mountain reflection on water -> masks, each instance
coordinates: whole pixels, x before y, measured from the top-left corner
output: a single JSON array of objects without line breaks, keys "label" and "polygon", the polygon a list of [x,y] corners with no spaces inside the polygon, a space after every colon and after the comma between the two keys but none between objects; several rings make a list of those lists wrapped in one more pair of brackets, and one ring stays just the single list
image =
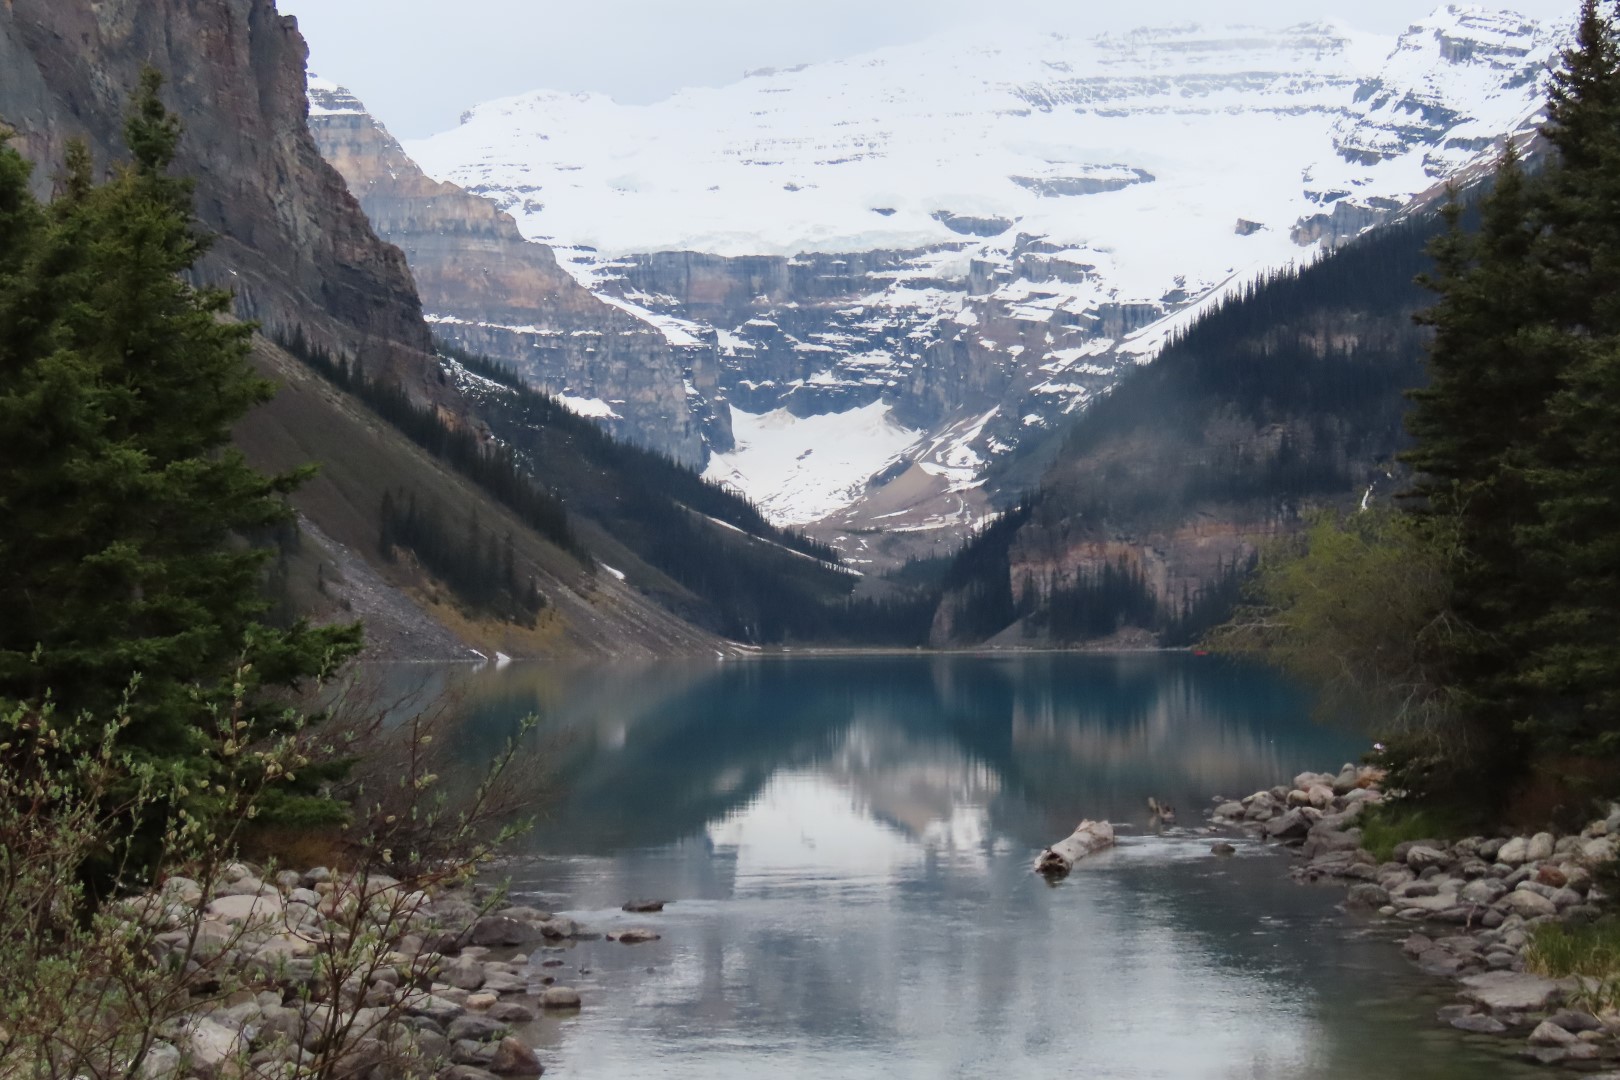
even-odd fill
[{"label": "mountain reflection on water", "polygon": [[[588,1077],[918,1076],[1291,1077],[1306,1069],[1324,1077],[1513,1075],[1517,1067],[1433,1024],[1429,985],[1407,969],[1384,928],[1353,924],[1333,909],[1338,893],[1290,884],[1281,857],[1253,845],[1222,861],[1190,830],[1152,833],[1145,804],[1149,794],[1181,807],[1183,824],[1199,825],[1210,795],[1239,795],[1310,769],[1331,769],[1361,753],[1364,736],[1311,723],[1309,696],[1267,673],[1187,654],[1118,656],[874,657],[600,668],[527,665],[452,675],[467,717],[456,746],[470,767],[487,760],[525,712],[542,716],[533,752],[547,755],[559,789],[512,874],[520,899],[574,914],[600,930],[649,925],[665,936],[646,946],[585,942],[563,952],[565,979],[587,998],[577,1018],[542,1020],[533,1034],[549,1047],[548,1075]],[[1081,817],[1105,817],[1121,825],[1122,846],[1086,863],[1055,889],[1029,873],[1034,851],[1067,833]],[[626,916],[618,905],[637,896],[675,900],[662,915]]]}]

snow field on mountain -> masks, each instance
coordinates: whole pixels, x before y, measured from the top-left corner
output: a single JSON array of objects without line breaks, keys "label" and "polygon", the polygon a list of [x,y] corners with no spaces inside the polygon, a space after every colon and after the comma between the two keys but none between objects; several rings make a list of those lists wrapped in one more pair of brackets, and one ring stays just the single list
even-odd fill
[{"label": "snow field on mountain", "polygon": [[842,413],[799,418],[783,409],[755,415],[731,406],[731,421],[737,449],[725,454],[713,454],[704,478],[732,487],[754,499],[773,521],[793,525],[814,522],[849,504],[871,477],[899,459],[919,441],[920,433],[906,428],[893,419],[889,405],[879,402]]}]

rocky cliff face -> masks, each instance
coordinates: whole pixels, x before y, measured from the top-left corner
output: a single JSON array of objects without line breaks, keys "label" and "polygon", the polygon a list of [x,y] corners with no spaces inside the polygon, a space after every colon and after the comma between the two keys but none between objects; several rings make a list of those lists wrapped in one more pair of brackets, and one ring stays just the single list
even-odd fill
[{"label": "rocky cliff face", "polygon": [[432,393],[431,341],[404,257],[398,249],[379,240],[340,176],[322,160],[304,124],[304,71],[307,49],[293,18],[279,15],[272,0],[9,0],[0,6],[0,118],[18,131],[18,145],[36,165],[36,187],[47,194],[67,141],[84,138],[102,167],[122,155],[122,118],[141,69],[149,64],[166,74],[166,98],[187,126],[177,168],[197,179],[196,213],[218,239],[202,268],[203,277],[234,290],[242,315],[259,320],[270,334],[302,333],[327,349],[390,365],[416,390]]},{"label": "rocky cliff face", "polygon": [[311,78],[309,127],[322,154],[345,178],[379,235],[405,251],[430,324],[450,344],[508,363],[530,381],[581,411],[600,419],[610,431],[701,469],[709,446],[731,449],[729,414],[719,390],[716,341],[683,334],[674,343],[661,330],[594,296],[559,266],[549,246],[525,240],[511,217],[490,201],[425,175],[381,124],[347,91],[333,83]]}]

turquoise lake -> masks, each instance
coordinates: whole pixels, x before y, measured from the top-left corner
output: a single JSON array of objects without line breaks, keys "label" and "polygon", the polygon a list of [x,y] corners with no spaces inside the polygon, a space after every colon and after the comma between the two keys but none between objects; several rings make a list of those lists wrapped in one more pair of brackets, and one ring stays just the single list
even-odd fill
[{"label": "turquoise lake", "polygon": [[[1436,1025],[1433,1010],[1451,999],[1446,985],[1411,970],[1395,944],[1404,929],[1339,912],[1341,889],[1292,884],[1287,852],[1239,838],[1236,858],[1212,857],[1202,815],[1214,795],[1239,796],[1310,770],[1335,770],[1367,749],[1365,733],[1313,719],[1310,695],[1266,671],[1187,654],[813,658],[636,666],[510,665],[503,669],[420,669],[409,676],[454,694],[462,718],[454,750],[471,772],[491,756],[524,713],[541,717],[523,766],[544,765],[547,803],[507,868],[515,901],[568,913],[601,932],[644,926],[663,935],[654,943],[581,942],[555,953],[558,979],[585,995],[579,1015],[534,1024],[548,1076],[589,1078],[878,1077],[1295,1078],[1448,1078],[1532,1075],[1489,1043]],[[1087,817],[1114,821],[1121,843],[1054,886],[1030,872],[1034,854]],[[1181,827],[1155,832],[1145,805],[1150,795],[1179,807]],[[640,897],[672,901],[661,914],[626,915],[619,905]]]}]

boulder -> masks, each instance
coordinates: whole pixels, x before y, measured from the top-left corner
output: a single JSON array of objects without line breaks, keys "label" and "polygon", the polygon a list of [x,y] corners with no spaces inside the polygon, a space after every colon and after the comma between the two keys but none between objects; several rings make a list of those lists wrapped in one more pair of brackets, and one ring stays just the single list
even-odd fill
[{"label": "boulder", "polygon": [[1359,772],[1355,766],[1347,763],[1343,766],[1333,782],[1332,789],[1335,795],[1342,796],[1349,794],[1353,790],[1358,790]]},{"label": "boulder", "polygon": [[1614,859],[1616,850],[1614,837],[1608,836],[1588,841],[1582,844],[1580,851],[1582,860],[1589,863],[1605,862]]},{"label": "boulder", "polygon": [[284,910],[280,896],[273,891],[268,896],[258,892],[220,896],[209,902],[204,913],[210,918],[238,925],[264,925],[280,921]]},{"label": "boulder", "polygon": [[1532,1045],[1541,1046],[1564,1046],[1578,1041],[1577,1036],[1546,1019],[1537,1025],[1529,1037],[1529,1041]]},{"label": "boulder", "polygon": [[1578,1034],[1582,1032],[1603,1030],[1603,1024],[1589,1012],[1572,1009],[1562,1009],[1548,1017],[1548,1021],[1569,1032]]},{"label": "boulder", "polygon": [[1445,852],[1433,847],[1418,845],[1410,849],[1406,854],[1406,861],[1409,866],[1420,874],[1427,869],[1443,867],[1450,862],[1450,858]]},{"label": "boulder", "polygon": [[1545,1012],[1562,999],[1562,989],[1556,982],[1528,973],[1492,971],[1462,978],[1462,997],[1492,1012]]},{"label": "boulder", "polygon": [[580,934],[580,927],[574,920],[560,916],[556,916],[539,924],[539,931],[543,937],[553,939],[562,939],[575,937]]},{"label": "boulder", "polygon": [[661,935],[645,928],[633,928],[622,932],[617,936],[620,943],[627,944],[636,944],[659,940]]},{"label": "boulder", "polygon": [[633,913],[657,913],[663,910],[668,901],[643,899],[644,900],[631,900],[622,905],[622,911]]},{"label": "boulder", "polygon": [[533,1021],[536,1017],[535,1012],[527,1006],[517,1002],[499,1002],[488,1007],[487,1014],[495,1019],[508,1024],[521,1024]]},{"label": "boulder", "polygon": [[182,1062],[182,1056],[180,1050],[169,1042],[157,1041],[150,1047],[138,1070],[138,1080],[172,1080],[179,1075]]},{"label": "boulder", "polygon": [[1283,840],[1302,838],[1307,835],[1314,823],[1301,809],[1297,807],[1267,822],[1265,827],[1266,835],[1272,839]]},{"label": "boulder", "polygon": [[542,1008],[550,1010],[571,1009],[581,1008],[581,997],[577,990],[568,987],[554,986],[546,989],[541,995],[540,1003]]},{"label": "boulder", "polygon": [[205,1017],[189,1026],[188,1033],[191,1066],[198,1071],[211,1073],[219,1069],[225,1062],[244,1053],[249,1045],[241,1031]]},{"label": "boulder", "polygon": [[1509,840],[1502,845],[1496,854],[1497,861],[1511,865],[1521,864],[1527,860],[1529,843],[1528,839],[1521,837],[1516,837]]},{"label": "boulder", "polygon": [[1376,909],[1390,903],[1390,896],[1381,886],[1369,883],[1362,883],[1351,887],[1348,892],[1346,902],[1347,907],[1355,909]]},{"label": "boulder", "polygon": [[1316,784],[1307,790],[1308,804],[1318,809],[1326,809],[1332,806],[1334,799],[1334,793],[1330,785]]},{"label": "boulder", "polygon": [[469,991],[476,991],[484,985],[486,978],[483,965],[474,958],[466,956],[460,956],[448,963],[441,971],[439,977],[450,986]]},{"label": "boulder", "polygon": [[1463,1016],[1452,1018],[1449,1022],[1453,1027],[1466,1032],[1493,1035],[1501,1034],[1507,1031],[1507,1026],[1501,1021],[1486,1014],[1470,1014]]},{"label": "boulder", "polygon": [[1498,880],[1487,878],[1481,878],[1468,883],[1460,890],[1459,897],[1467,902],[1489,906],[1502,897],[1508,890],[1504,884]]},{"label": "boulder", "polygon": [[536,939],[540,935],[525,922],[504,916],[493,915],[480,918],[473,923],[469,937],[470,944],[482,946],[516,946]]},{"label": "boulder", "polygon": [[1528,919],[1539,916],[1556,914],[1556,905],[1550,900],[1534,892],[1521,889],[1517,889],[1505,895],[1494,905]]},{"label": "boulder", "polygon": [[525,993],[528,989],[528,983],[526,979],[514,973],[498,972],[487,972],[482,989],[488,992],[496,994],[518,994]]},{"label": "boulder", "polygon": [[471,1040],[478,1042],[489,1042],[505,1037],[509,1032],[507,1025],[489,1016],[480,1014],[464,1014],[449,1024],[446,1034],[451,1041]]},{"label": "boulder", "polygon": [[1230,856],[1235,855],[1237,849],[1231,843],[1220,841],[1211,845],[1211,853],[1218,856]]},{"label": "boulder", "polygon": [[1244,807],[1240,802],[1226,802],[1217,806],[1214,811],[1214,817],[1222,819],[1238,819],[1244,816]]},{"label": "boulder", "polygon": [[1540,832],[1531,837],[1526,846],[1526,861],[1538,862],[1551,858],[1554,852],[1555,838],[1550,832]]},{"label": "boulder", "polygon": [[488,1070],[498,1076],[540,1076],[543,1071],[541,1064],[532,1050],[515,1038],[508,1037],[501,1040],[487,1065]]}]

